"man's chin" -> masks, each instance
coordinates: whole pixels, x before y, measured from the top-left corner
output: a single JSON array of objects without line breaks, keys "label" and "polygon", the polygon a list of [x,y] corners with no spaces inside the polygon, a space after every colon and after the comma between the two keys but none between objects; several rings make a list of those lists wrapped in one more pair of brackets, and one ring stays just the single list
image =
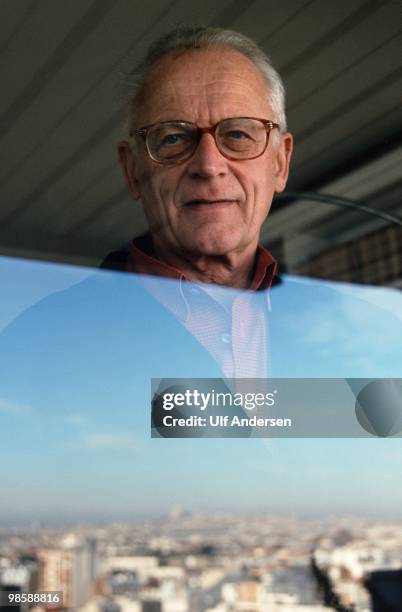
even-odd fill
[{"label": "man's chin", "polygon": [[234,238],[227,236],[212,240],[201,239],[195,236],[193,240],[188,242],[185,247],[188,254],[200,257],[223,257],[230,254],[230,253],[238,251],[239,247],[238,241],[229,239],[227,238]]}]

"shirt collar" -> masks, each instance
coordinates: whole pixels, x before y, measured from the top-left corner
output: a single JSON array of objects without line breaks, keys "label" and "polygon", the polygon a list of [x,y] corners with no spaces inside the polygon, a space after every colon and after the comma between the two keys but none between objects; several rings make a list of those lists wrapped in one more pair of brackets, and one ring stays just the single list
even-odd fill
[{"label": "shirt collar", "polygon": [[[127,263],[127,271],[145,275],[156,276],[180,280],[188,280],[184,274],[178,269],[163,262],[155,257],[152,241],[150,234],[146,234],[138,238],[136,238],[129,244],[129,253]],[[249,290],[256,291],[269,289],[271,285],[277,269],[277,263],[269,251],[262,246],[258,246],[257,250],[253,278]]]}]

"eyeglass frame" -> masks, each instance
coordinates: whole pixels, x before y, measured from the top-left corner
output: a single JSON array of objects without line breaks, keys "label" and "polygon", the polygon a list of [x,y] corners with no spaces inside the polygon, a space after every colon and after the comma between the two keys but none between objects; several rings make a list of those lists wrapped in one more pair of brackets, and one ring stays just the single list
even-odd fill
[{"label": "eyeglass frame", "polygon": [[[180,120],[172,120],[154,123],[134,130],[130,133],[130,137],[137,135],[141,136],[144,140],[147,153],[151,160],[162,165],[175,165],[188,160],[194,155],[202,137],[206,133],[212,135],[216,146],[219,152],[227,159],[234,161],[246,161],[256,159],[264,154],[267,148],[271,131],[274,129],[280,130],[280,125],[271,120],[246,116],[248,117],[229,117],[222,119],[210,127],[200,127],[196,124],[192,122]],[[263,150],[257,155],[250,157],[242,158],[229,156],[222,152],[216,140],[216,130],[219,124],[225,121],[233,120],[234,119],[249,119],[261,122],[265,128],[266,132],[266,141]],[[198,139],[195,147],[191,154],[184,158],[177,161],[163,161],[155,159],[150,153],[148,141],[148,134],[150,129],[158,125],[170,124],[171,123],[180,123],[196,127],[198,135]]]}]

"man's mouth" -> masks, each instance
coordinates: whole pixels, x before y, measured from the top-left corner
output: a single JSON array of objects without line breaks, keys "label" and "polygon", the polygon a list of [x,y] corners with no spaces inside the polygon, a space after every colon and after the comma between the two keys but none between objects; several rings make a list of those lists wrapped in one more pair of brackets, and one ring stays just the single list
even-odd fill
[{"label": "man's mouth", "polygon": [[237,200],[229,199],[205,199],[202,198],[198,199],[193,199],[184,203],[186,207],[193,207],[212,206],[229,205],[233,204],[237,202]]}]

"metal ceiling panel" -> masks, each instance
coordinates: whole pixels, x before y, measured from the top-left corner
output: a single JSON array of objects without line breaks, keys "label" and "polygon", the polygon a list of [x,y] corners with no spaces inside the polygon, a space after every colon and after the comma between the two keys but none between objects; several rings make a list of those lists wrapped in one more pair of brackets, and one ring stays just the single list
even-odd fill
[{"label": "metal ceiling panel", "polygon": [[[220,3],[210,0],[189,3],[185,0],[162,0],[146,3],[135,0],[84,0],[78,4],[49,1],[6,0],[1,3],[0,38],[0,75],[3,86],[0,107],[1,142],[0,187],[0,247],[2,251],[93,263],[109,249],[143,230],[145,221],[139,205],[128,199],[116,160],[115,144],[123,133],[117,93],[119,69],[135,66],[149,42],[178,23],[202,23],[235,28],[254,38],[265,48],[284,77],[287,86],[289,125],[295,135],[296,147],[290,187],[317,189],[361,166],[367,154],[384,154],[401,132],[402,120],[402,44],[401,5],[399,1],[341,0],[335,3],[316,0],[255,1],[229,0]],[[381,179],[370,181],[371,194],[378,191]]]}]

